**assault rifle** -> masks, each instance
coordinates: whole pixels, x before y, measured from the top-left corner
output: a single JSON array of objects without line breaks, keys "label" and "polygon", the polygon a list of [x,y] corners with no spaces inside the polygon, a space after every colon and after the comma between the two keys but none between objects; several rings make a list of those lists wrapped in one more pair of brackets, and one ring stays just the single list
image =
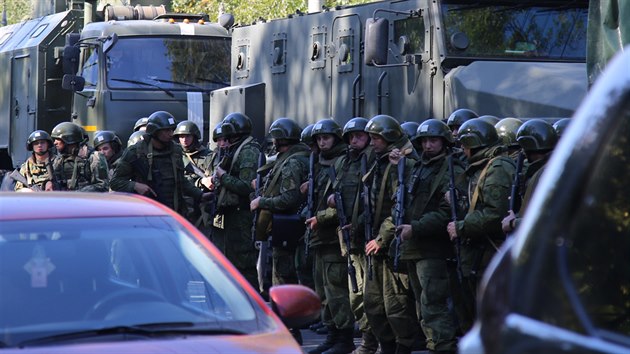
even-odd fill
[{"label": "assault rifle", "polygon": [[[265,154],[264,155],[265,148],[262,146],[259,156],[257,164],[256,185],[253,199],[261,196],[262,192],[262,173],[261,169],[264,165],[266,161]],[[256,241],[256,226],[258,222],[258,217],[260,213],[259,209],[254,211],[253,219],[253,223],[251,229],[251,239],[254,244]]]},{"label": "assault rifle", "polygon": [[[268,280],[269,278],[267,274],[270,266],[271,251],[271,239],[266,240],[256,241],[256,233],[260,209],[254,211],[252,228],[251,229],[251,237],[252,241],[259,252],[256,264],[258,282],[260,292],[266,297],[269,284]],[[256,186],[253,199],[261,196],[263,187],[262,185],[263,175],[262,167],[266,164],[266,158],[264,153],[265,149],[265,145],[262,145],[257,164]]]},{"label": "assault rifle", "polygon": [[[397,179],[398,185],[396,193],[396,200],[394,212],[395,212],[395,223],[396,229],[404,223],[405,190],[404,179],[406,158],[403,155],[398,162],[397,169]],[[399,268],[400,258],[400,248],[402,241],[399,231],[396,231],[395,238],[395,250],[393,270],[397,272]]]},{"label": "assault rifle", "polygon": [[37,185],[33,184],[29,184],[26,178],[17,170],[13,170],[9,175],[10,178],[17,182],[23,183],[22,184],[26,187],[31,189],[34,191],[39,192],[43,190]]},{"label": "assault rifle", "polygon": [[[363,188],[362,192],[363,204],[363,216],[365,228],[364,227],[365,237],[366,243],[370,242],[373,237],[372,222],[372,213],[370,197],[369,182],[365,177],[367,173],[367,155],[363,153],[361,160],[361,171]],[[368,280],[373,280],[373,259],[371,255],[366,257],[367,263],[367,272]]]},{"label": "assault rifle", "polygon": [[[457,199],[455,178],[454,165],[454,160],[453,151],[451,150],[449,154],[448,160],[449,174],[449,191],[451,214],[451,222],[457,222],[458,218],[457,213]],[[458,236],[455,240],[455,246],[456,268],[458,280],[461,285],[463,278],[463,274],[461,266],[461,241]]]},{"label": "assault rifle", "polygon": [[509,210],[511,210],[515,213],[519,210],[515,210],[520,207],[520,193],[521,175],[524,163],[525,156],[524,152],[520,152],[517,159],[517,163],[516,170],[511,188],[511,191],[509,205]]},{"label": "assault rifle", "polygon": [[[309,159],[308,189],[307,196],[307,219],[311,218],[315,215],[314,206],[314,195],[315,191],[314,180],[315,158],[315,152],[311,152]],[[305,244],[305,258],[309,256],[310,241],[312,230],[310,227],[307,227],[305,234],[304,240]]]},{"label": "assault rifle", "polygon": [[[347,270],[350,278],[352,290],[353,293],[358,293],[358,288],[356,275],[356,271],[351,258],[351,246],[350,231],[344,227],[349,224],[345,212],[342,195],[338,189],[333,187],[334,197],[338,220],[339,220],[339,225],[341,229],[343,240],[346,246]],[[329,176],[331,180],[331,184],[334,186],[336,179],[336,175],[334,166],[330,166],[328,170]]]}]

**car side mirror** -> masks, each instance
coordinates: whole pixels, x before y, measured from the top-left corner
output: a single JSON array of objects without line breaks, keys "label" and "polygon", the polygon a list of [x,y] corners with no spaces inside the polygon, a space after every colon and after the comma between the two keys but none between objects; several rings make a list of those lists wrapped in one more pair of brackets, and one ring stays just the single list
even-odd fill
[{"label": "car side mirror", "polygon": [[321,301],[318,295],[311,289],[301,285],[289,284],[272,286],[269,291],[269,297],[271,301],[271,305],[273,310],[281,319],[287,328],[301,328],[309,324],[316,322],[320,316],[321,308]]},{"label": "car side mirror", "polygon": [[72,75],[76,74],[78,70],[79,62],[80,51],[78,47],[72,46],[65,46],[63,50],[63,56],[62,67],[64,74],[72,74]]},{"label": "car side mirror", "polygon": [[387,63],[388,52],[389,22],[386,18],[370,18],[366,20],[365,37],[365,65],[371,66],[378,65],[386,65]]},{"label": "car side mirror", "polygon": [[84,90],[85,80],[83,77],[75,75],[74,75],[67,74],[63,76],[62,83],[62,88],[67,90],[71,90],[75,92]]}]

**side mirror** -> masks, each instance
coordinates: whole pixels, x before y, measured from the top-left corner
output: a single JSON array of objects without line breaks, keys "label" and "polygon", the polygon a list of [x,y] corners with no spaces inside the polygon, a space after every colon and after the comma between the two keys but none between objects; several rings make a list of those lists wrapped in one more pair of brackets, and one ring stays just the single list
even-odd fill
[{"label": "side mirror", "polygon": [[319,297],[313,290],[301,285],[288,284],[270,287],[269,294],[272,308],[288,328],[300,328],[317,321],[320,316],[321,308],[321,301]]},{"label": "side mirror", "polygon": [[73,46],[65,46],[63,50],[63,56],[62,67],[64,74],[76,74],[78,70],[79,64],[80,48]]},{"label": "side mirror", "polygon": [[387,65],[388,50],[389,24],[387,19],[381,18],[370,18],[366,20],[365,37],[365,65],[371,66],[375,65]]},{"label": "side mirror", "polygon": [[117,43],[118,39],[118,37],[116,33],[114,33],[106,39],[103,44],[103,53],[107,54],[106,53],[111,50],[112,47]]},{"label": "side mirror", "polygon": [[62,88],[67,90],[71,90],[75,92],[82,91],[84,87],[85,83],[85,79],[83,77],[79,76],[67,74],[63,76],[62,83]]}]

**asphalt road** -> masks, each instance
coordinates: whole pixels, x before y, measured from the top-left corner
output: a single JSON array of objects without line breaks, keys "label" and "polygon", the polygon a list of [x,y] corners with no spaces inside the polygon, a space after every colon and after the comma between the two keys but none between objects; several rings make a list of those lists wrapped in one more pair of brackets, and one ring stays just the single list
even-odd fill
[{"label": "asphalt road", "polygon": [[[316,348],[319,344],[323,343],[326,337],[325,335],[320,335],[308,329],[302,329],[301,332],[303,339],[302,349],[307,353],[310,350]],[[428,350],[418,350],[411,352],[414,354],[429,354]],[[361,338],[356,338],[355,336],[354,342],[357,347],[361,342]]]}]

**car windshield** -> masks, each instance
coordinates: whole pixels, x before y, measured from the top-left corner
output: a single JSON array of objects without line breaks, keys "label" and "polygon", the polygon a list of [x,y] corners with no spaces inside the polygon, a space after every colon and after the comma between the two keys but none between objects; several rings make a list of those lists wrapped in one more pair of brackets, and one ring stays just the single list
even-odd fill
[{"label": "car windshield", "polygon": [[[452,1],[442,3],[442,11],[446,48],[449,56],[473,58],[489,58],[522,59],[526,60],[541,59],[559,61],[585,61],[586,51],[586,36],[588,7],[578,2],[570,6],[551,2],[510,2],[489,4],[484,2]],[[468,46],[465,45],[466,41],[461,38],[467,38]]]},{"label": "car windshield", "polygon": [[151,216],[146,217],[88,218],[59,220],[5,221],[0,228],[0,346],[19,346],[42,338],[98,329],[166,324],[160,330],[170,329],[169,324],[174,324],[178,331],[185,330],[189,333],[256,333],[269,330],[273,323],[238,284],[201,244],[171,217]]},{"label": "car windshield", "polygon": [[[151,90],[161,89],[190,91],[211,90],[228,86],[230,82],[230,40],[226,38],[193,37],[189,38],[173,37],[119,37],[118,41],[106,54],[107,87],[121,89],[136,89],[140,88]],[[87,59],[86,66],[91,62]]]}]

